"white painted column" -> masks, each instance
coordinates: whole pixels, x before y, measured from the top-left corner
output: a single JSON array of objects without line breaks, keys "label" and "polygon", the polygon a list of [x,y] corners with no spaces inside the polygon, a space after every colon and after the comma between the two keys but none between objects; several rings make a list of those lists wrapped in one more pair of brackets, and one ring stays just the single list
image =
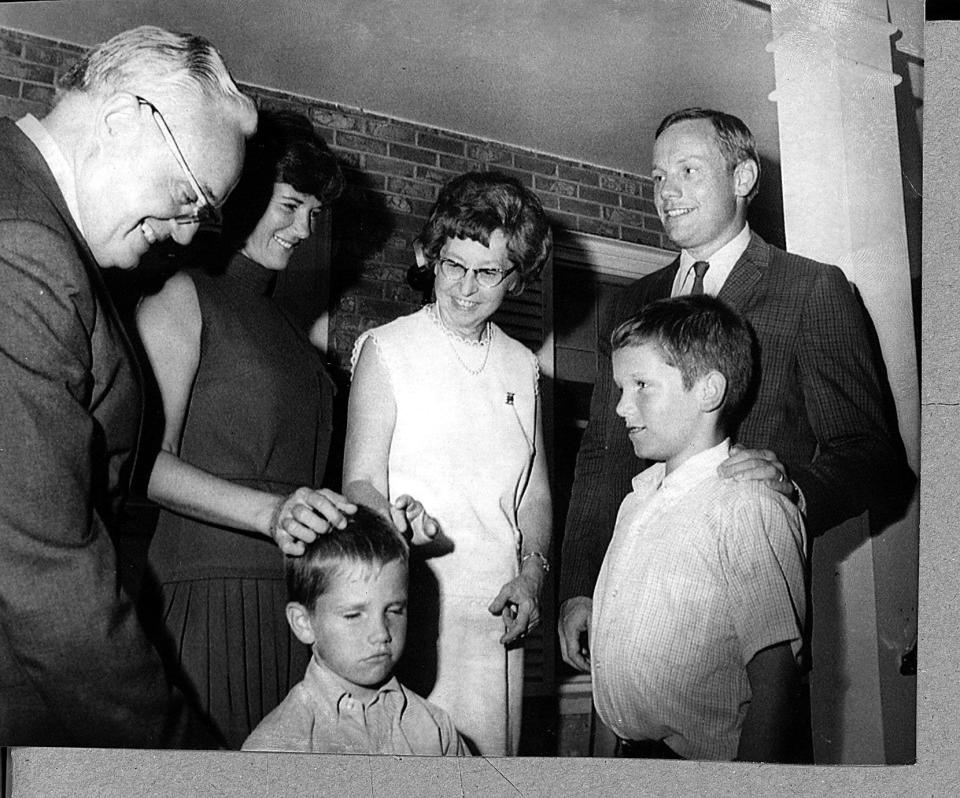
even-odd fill
[{"label": "white painted column", "polygon": [[[789,251],[840,266],[858,289],[877,332],[897,408],[900,429],[912,468],[919,474],[919,394],[894,90],[899,78],[891,70],[891,37],[896,30],[886,22],[886,0],[861,0],[855,4],[833,0],[771,0],[773,39],[768,48],[774,56],[777,89],[771,96],[778,108],[786,238]],[[916,640],[917,572],[919,511],[916,497],[906,517],[871,539],[864,519],[848,522],[815,541],[813,560],[814,641],[813,645],[814,743],[818,762],[889,763],[913,761],[916,679],[899,673],[901,657]]]}]

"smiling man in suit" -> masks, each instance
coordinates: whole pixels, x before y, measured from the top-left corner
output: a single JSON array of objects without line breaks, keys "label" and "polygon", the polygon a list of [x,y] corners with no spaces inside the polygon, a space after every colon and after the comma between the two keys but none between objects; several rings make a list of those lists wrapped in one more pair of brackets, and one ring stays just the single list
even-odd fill
[{"label": "smiling man in suit", "polygon": [[111,532],[133,468],[141,417],[139,370],[99,269],[135,267],[150,245],[167,238],[188,243],[202,219],[212,217],[240,176],[245,140],[256,128],[256,106],[238,90],[215,47],[200,37],[143,27],[121,33],[88,54],[63,78],[52,110],[46,117],[0,120],[0,423],[0,745],[57,745],[114,747],[206,746],[215,743],[177,692],[168,686],[159,656],[146,641],[131,603],[119,586]]},{"label": "smiling man in suit", "polygon": [[639,468],[616,410],[617,397],[611,374],[609,332],[648,303],[663,297],[703,292],[723,299],[746,316],[758,337],[760,373],[753,398],[735,437],[740,446],[720,468],[721,477],[761,480],[797,502],[812,537],[868,509],[877,528],[902,513],[915,485],[898,433],[885,410],[884,390],[863,314],[856,295],[840,269],[791,254],[765,243],[747,224],[748,205],[757,192],[761,165],[753,135],[741,120],[726,113],[690,107],[666,116],[656,131],[653,155],[654,201],[665,231],[682,250],[676,261],[626,287],[601,320],[597,377],[591,402],[590,420],[580,448],[563,544],[558,628],[563,659],[575,668],[589,671],[589,653],[581,638],[588,629],[593,588],[614,524],[616,511]]}]

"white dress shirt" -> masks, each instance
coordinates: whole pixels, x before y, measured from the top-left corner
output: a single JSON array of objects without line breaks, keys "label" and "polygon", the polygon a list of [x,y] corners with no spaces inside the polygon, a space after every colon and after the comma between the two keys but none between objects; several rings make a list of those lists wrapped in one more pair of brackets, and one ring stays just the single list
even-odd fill
[{"label": "white dress shirt", "polygon": [[[717,295],[736,263],[748,246],[751,235],[749,225],[745,224],[743,229],[730,241],[711,255],[707,260],[709,267],[704,275],[704,293],[713,296]],[[692,267],[697,260],[687,250],[681,250],[680,263],[671,292],[671,296],[685,295],[691,292],[695,275]]]},{"label": "white dress shirt", "polygon": [[28,114],[15,123],[19,128],[34,144],[47,164],[63,196],[72,218],[82,235],[85,235],[80,219],[75,178],[74,173],[63,154],[62,150],[40,121],[30,114]]}]

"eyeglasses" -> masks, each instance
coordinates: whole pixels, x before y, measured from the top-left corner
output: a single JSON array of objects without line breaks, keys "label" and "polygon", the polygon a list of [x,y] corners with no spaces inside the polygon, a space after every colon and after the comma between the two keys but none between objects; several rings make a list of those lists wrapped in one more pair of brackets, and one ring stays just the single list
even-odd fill
[{"label": "eyeglasses", "polygon": [[477,282],[481,287],[488,288],[496,287],[513,272],[517,270],[515,266],[506,270],[495,268],[469,268],[451,259],[441,258],[439,262],[440,270],[447,279],[453,282],[459,281],[465,277],[468,272],[473,272]]},{"label": "eyeglasses", "polygon": [[137,95],[138,104],[148,107],[161,135],[189,182],[193,191],[196,195],[193,212],[187,214],[183,214],[173,217],[173,221],[180,224],[211,223],[217,225],[222,224],[222,218],[219,210],[210,199],[189,167],[162,114],[151,102]]}]

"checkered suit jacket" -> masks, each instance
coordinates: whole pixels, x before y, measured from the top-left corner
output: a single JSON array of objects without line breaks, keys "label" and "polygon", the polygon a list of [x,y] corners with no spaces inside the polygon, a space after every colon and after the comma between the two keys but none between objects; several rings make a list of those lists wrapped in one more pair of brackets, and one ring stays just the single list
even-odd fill
[{"label": "checkered suit jacket", "polygon": [[[902,513],[916,481],[906,462],[878,352],[857,297],[841,270],[772,247],[755,233],[722,288],[719,297],[738,309],[752,324],[759,346],[759,384],[734,440],[748,447],[772,449],[806,497],[808,532],[814,536],[868,509],[875,527]],[[591,596],[622,498],[631,490],[631,480],[646,464],[636,458],[615,407],[620,395],[612,381],[610,331],[651,301],[669,296],[680,259],[628,286],[608,309],[600,324],[599,367],[591,402],[590,419],[580,448],[562,548],[561,601],[574,596]]]}]

